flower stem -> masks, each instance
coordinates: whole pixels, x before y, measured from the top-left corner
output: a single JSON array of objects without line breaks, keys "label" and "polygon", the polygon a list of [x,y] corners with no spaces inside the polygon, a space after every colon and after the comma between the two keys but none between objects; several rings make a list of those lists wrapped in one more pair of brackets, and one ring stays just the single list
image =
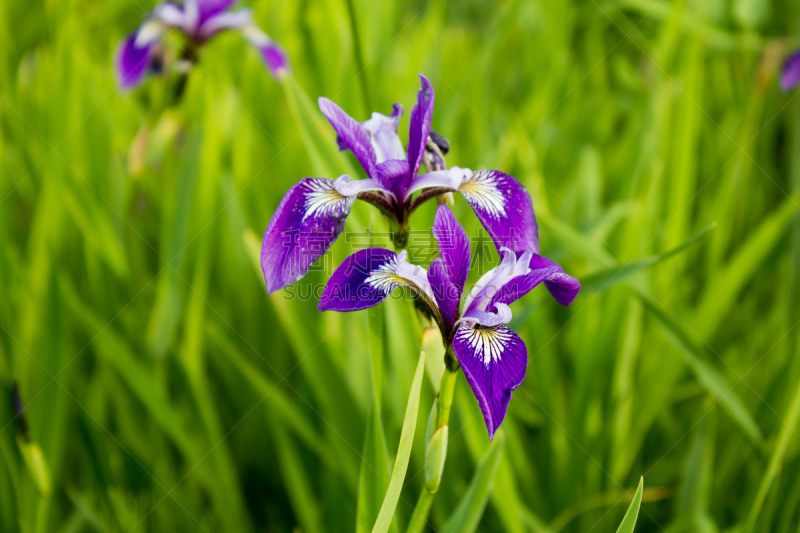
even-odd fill
[{"label": "flower stem", "polygon": [[372,108],[366,72],[366,67],[359,37],[356,14],[353,0],[347,0],[347,4],[355,53],[356,65],[359,71],[358,74],[364,99],[365,111],[367,114],[371,113]]},{"label": "flower stem", "polygon": [[[457,373],[460,367],[453,351],[452,345],[448,345],[445,355],[445,367],[440,382],[438,397],[438,418],[437,423],[439,427],[449,424],[449,418],[454,395]],[[434,494],[424,487],[420,495],[407,529],[407,533],[420,533],[424,531]]]}]

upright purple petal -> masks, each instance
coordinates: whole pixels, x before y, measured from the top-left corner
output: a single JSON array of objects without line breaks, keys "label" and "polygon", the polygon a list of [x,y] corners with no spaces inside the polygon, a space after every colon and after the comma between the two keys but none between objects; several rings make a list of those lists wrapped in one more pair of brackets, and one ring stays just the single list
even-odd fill
[{"label": "upright purple petal", "polygon": [[475,395],[484,417],[490,441],[503,420],[513,391],[521,384],[525,377],[527,365],[527,349],[524,343],[516,333],[503,325],[488,327],[477,326],[473,328],[463,322],[457,330],[453,340],[454,352]]},{"label": "upright purple petal", "polygon": [[433,233],[437,240],[441,258],[447,273],[453,285],[457,286],[459,299],[464,288],[469,271],[470,261],[470,239],[448,206],[440,205],[437,210],[433,226]]},{"label": "upright purple petal", "polygon": [[278,206],[268,226],[263,239],[261,253],[261,264],[268,290],[270,294],[302,278],[307,272],[312,263],[325,253],[345,227],[345,219],[350,212],[356,196],[345,196],[338,192],[334,186],[334,180],[315,178],[304,178],[289,189]]},{"label": "upright purple petal", "polygon": [[539,253],[539,241],[538,228],[530,195],[518,180],[512,176],[496,170],[484,170],[476,172],[459,186],[458,190],[472,207],[480,221],[491,236],[498,250],[504,247],[516,252],[527,251]]},{"label": "upright purple petal", "polygon": [[394,289],[404,284],[404,280],[394,273],[398,263],[398,255],[391,251],[381,248],[369,248],[350,255],[335,271],[326,285],[317,309],[324,311],[330,310],[344,312],[362,310],[376,305],[383,301]]},{"label": "upright purple petal", "polygon": [[529,263],[530,271],[527,275],[515,277],[504,285],[492,298],[487,307],[491,311],[497,303],[508,304],[519,299],[539,284],[543,282],[555,299],[562,305],[570,305],[579,292],[581,285],[577,279],[565,273],[560,265],[545,257],[534,254]]},{"label": "upright purple petal", "polygon": [[337,134],[337,142],[341,150],[350,149],[370,176],[372,167],[376,164],[376,156],[368,133],[361,124],[347,114],[336,104],[327,98],[321,96],[318,101],[320,110],[327,119]]},{"label": "upright purple petal", "polygon": [[119,87],[124,90],[130,89],[138,85],[143,79],[149,68],[151,59],[151,54],[154,46],[154,42],[149,42],[141,46],[137,46],[137,36],[139,32],[138,30],[130,34],[119,44],[115,57],[115,69]]},{"label": "upright purple petal", "polygon": [[194,2],[198,11],[198,27],[202,26],[207,20],[229,9],[235,2],[235,0],[194,0]]},{"label": "upright purple petal", "polygon": [[783,91],[787,92],[796,86],[800,81],[800,49],[787,58],[783,65],[781,76],[781,87]]},{"label": "upright purple petal", "polygon": [[[430,130],[434,106],[434,92],[432,86],[429,81],[424,75],[419,74],[422,86],[417,95],[417,102],[411,112],[410,118],[408,151],[408,159],[410,170],[409,181],[416,176],[422,163],[425,153],[425,149]],[[408,182],[402,185],[406,186]]]},{"label": "upright purple petal", "polygon": [[451,279],[446,270],[446,267],[442,258],[436,258],[430,265],[427,275],[436,303],[439,309],[445,324],[445,328],[449,330],[453,327],[458,317],[458,309],[460,301],[461,291],[457,286],[452,283]]}]

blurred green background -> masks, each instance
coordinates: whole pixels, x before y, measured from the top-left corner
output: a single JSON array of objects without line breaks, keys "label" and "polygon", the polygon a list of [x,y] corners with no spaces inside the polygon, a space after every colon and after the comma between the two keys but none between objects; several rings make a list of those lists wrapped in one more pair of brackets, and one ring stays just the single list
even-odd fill
[{"label": "blurred green background", "polygon": [[[117,91],[111,64],[116,42],[138,25],[151,2],[82,0],[0,1],[0,532],[154,531],[369,531],[376,504],[358,486],[387,484],[423,338],[422,324],[406,300],[389,301],[369,314],[318,313],[315,298],[267,297],[257,258],[261,235],[284,191],[303,176],[363,175],[349,154],[336,154],[334,135],[314,105],[319,95],[330,97],[360,121],[398,101],[407,107],[400,134],[404,141],[421,71],[437,91],[433,127],[451,141],[450,165],[498,169],[519,177],[534,197],[544,253],[583,281],[585,287],[570,308],[561,308],[540,287],[511,307],[530,359],[526,381],[514,394],[490,470],[477,468],[490,443],[476,403],[462,376],[457,384],[447,461],[427,531],[450,530],[460,501],[480,532],[615,532],[641,475],[646,486],[636,531],[798,531],[800,522],[800,327],[800,100],[777,87],[780,63],[800,43],[798,2],[753,0],[430,1],[352,0],[359,37],[356,41],[346,0],[246,1],[257,21],[291,56],[295,77],[278,84],[268,76],[255,50],[236,34],[219,35],[204,49],[179,106],[160,112],[167,85],[159,78],[126,95]],[[403,532],[424,482],[425,427],[441,369],[441,351],[429,331],[417,431],[393,527]],[[323,282],[353,247],[342,238],[302,287]],[[384,229],[378,212],[359,201],[347,230]],[[455,212],[472,236],[483,235],[469,205],[457,197]],[[436,207],[431,202],[413,216],[412,229],[427,230]],[[11,397],[15,382],[26,408],[16,418]],[[471,483],[477,471],[484,478],[482,494]],[[472,279],[492,265],[479,263]],[[475,245],[492,252],[484,236]]]}]

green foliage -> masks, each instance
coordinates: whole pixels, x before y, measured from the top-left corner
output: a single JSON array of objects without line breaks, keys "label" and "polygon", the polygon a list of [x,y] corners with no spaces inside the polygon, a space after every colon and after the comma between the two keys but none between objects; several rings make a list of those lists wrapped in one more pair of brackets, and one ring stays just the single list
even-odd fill
[{"label": "green foliage", "polygon": [[[0,2],[0,532],[369,531],[378,522],[382,531],[612,532],[622,522],[639,532],[798,531],[800,513],[800,100],[776,86],[781,60],[799,43],[797,4],[780,0],[465,1],[339,0],[299,1],[241,0],[264,30],[290,52],[294,75],[279,84],[268,75],[256,51],[236,34],[219,35],[204,48],[179,104],[164,110],[173,87],[158,78],[125,95],[116,89],[111,64],[116,44],[154,3],[11,1]],[[572,307],[560,308],[541,286],[513,306],[513,327],[528,345],[528,371],[493,442],[489,442],[480,410],[465,380],[458,376],[446,435],[431,413],[443,368],[442,340],[406,298],[349,315],[317,312],[318,289],[354,247],[385,246],[386,221],[374,208],[358,201],[342,237],[302,282],[267,297],[259,263],[261,235],[284,192],[302,176],[365,176],[352,154],[338,152],[334,134],[315,106],[318,96],[328,96],[361,121],[399,101],[406,109],[399,131],[404,141],[421,71],[429,77],[437,93],[433,128],[450,140],[449,165],[499,169],[517,176],[531,193],[540,226],[542,252],[585,283]],[[497,254],[468,205],[458,196],[453,209],[475,240],[471,283],[497,262]],[[414,213],[411,230],[428,230],[435,210],[432,203]],[[435,448],[425,462],[427,443],[447,436],[446,462]],[[630,488],[643,476],[649,480],[625,515]],[[26,410],[20,416],[10,401],[15,383]],[[412,519],[417,504],[431,510],[425,519]],[[435,497],[425,490],[427,480],[439,481]]]}]

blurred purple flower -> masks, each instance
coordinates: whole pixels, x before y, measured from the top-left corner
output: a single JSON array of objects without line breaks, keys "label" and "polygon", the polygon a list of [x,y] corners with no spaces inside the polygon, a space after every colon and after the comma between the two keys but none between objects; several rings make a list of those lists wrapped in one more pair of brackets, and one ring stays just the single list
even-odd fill
[{"label": "blurred purple flower", "polygon": [[781,76],[781,87],[783,91],[787,92],[792,89],[800,83],[800,49],[788,57],[783,64]]},{"label": "blurred purple flower", "polygon": [[147,20],[119,44],[114,63],[120,87],[127,90],[137,86],[148,72],[156,67],[157,58],[154,52],[165,33],[170,29],[177,29],[184,33],[188,41],[185,51],[192,57],[197,49],[219,32],[226,30],[237,30],[250,42],[258,48],[268,70],[276,79],[289,70],[288,56],[281,46],[270,39],[252,20],[252,11],[247,9],[236,12],[227,11],[236,0],[185,0],[182,5],[171,2],[163,2],[156,5],[149,15]]},{"label": "blurred purple flower", "polygon": [[319,310],[353,311],[369,308],[381,302],[395,289],[402,286],[409,287],[426,306],[438,325],[446,344],[452,343],[453,351],[480,406],[491,439],[504,418],[512,393],[523,381],[527,366],[527,349],[520,337],[505,325],[513,318],[509,306],[542,282],[561,305],[570,305],[580,289],[579,280],[565,273],[558,264],[530,250],[514,251],[503,247],[501,264],[483,275],[462,300],[470,262],[470,247],[469,238],[448,207],[442,205],[437,210],[433,231],[438,243],[440,256],[431,263],[429,270],[409,264],[405,250],[399,254],[383,248],[369,248],[352,254],[335,271],[324,290],[319,306]]},{"label": "blurred purple flower", "polygon": [[[312,263],[326,251],[344,229],[345,220],[356,198],[371,202],[392,220],[397,228],[395,244],[403,248],[409,216],[421,203],[447,192],[458,192],[463,195],[493,239],[498,249],[539,252],[538,228],[530,195],[515,177],[495,170],[473,171],[456,167],[446,170],[434,170],[444,164],[442,156],[449,148],[447,141],[431,131],[435,92],[428,79],[420,73],[421,87],[410,115],[409,140],[406,151],[398,135],[398,127],[404,108],[396,103],[388,116],[375,112],[366,122],[358,122],[328,98],[319,97],[319,107],[336,132],[340,150],[351,150],[366,172],[368,178],[350,182],[350,176],[342,176],[335,180],[304,178],[287,192],[268,225],[262,244],[261,261],[269,294],[302,278]],[[417,175],[423,166],[433,171]]]}]

